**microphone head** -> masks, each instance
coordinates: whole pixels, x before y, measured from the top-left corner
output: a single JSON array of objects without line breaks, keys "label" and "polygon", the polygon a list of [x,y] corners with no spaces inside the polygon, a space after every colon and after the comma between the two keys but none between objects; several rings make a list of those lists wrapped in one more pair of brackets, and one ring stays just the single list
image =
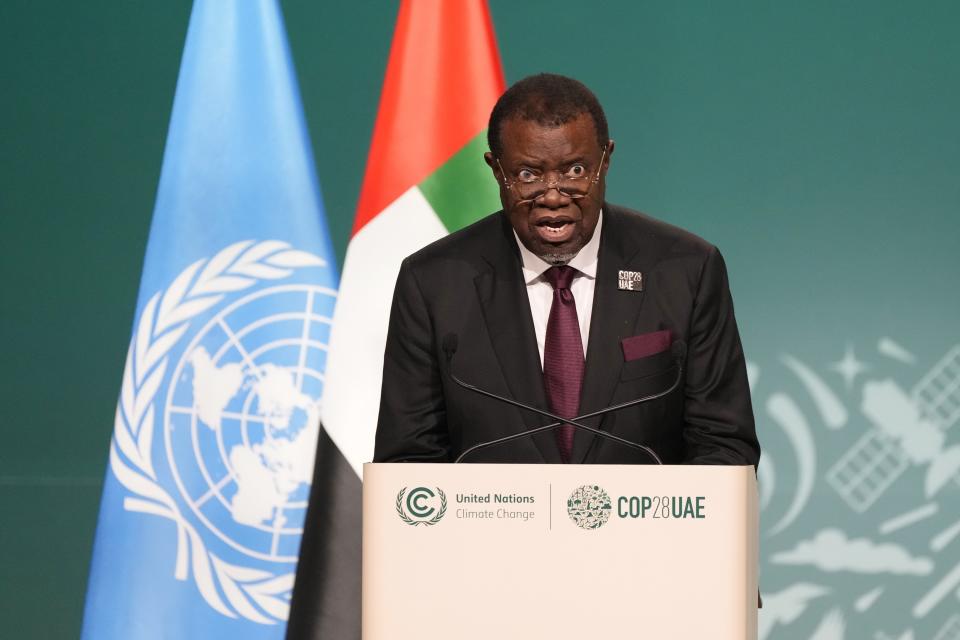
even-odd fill
[{"label": "microphone head", "polygon": [[448,333],[443,337],[441,346],[447,360],[450,361],[458,348],[458,335],[455,333]]},{"label": "microphone head", "polygon": [[685,360],[687,352],[687,344],[682,340],[677,340],[672,343],[671,349],[671,353],[674,358],[681,361]]}]

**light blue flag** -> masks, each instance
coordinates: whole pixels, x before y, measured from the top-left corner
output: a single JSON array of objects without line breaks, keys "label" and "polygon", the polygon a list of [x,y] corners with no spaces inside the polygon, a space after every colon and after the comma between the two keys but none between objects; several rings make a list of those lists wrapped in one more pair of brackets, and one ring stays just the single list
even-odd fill
[{"label": "light blue flag", "polygon": [[130,345],[117,410],[90,576],[82,635],[89,640],[164,638],[283,638],[317,442],[325,356],[337,279],[296,80],[278,5],[274,0],[197,0],[193,9],[180,72]]}]

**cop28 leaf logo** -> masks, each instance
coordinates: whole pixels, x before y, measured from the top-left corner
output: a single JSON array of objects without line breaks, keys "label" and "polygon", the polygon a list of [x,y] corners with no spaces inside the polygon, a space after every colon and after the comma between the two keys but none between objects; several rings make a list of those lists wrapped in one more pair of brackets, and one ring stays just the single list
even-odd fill
[{"label": "cop28 leaf logo", "polygon": [[579,527],[585,529],[598,529],[608,521],[612,508],[610,498],[606,491],[596,485],[583,485],[573,491],[567,501],[567,509],[569,517]]},{"label": "cop28 leaf logo", "polygon": [[397,496],[395,506],[399,517],[406,523],[413,526],[424,525],[430,526],[439,522],[445,514],[447,509],[447,502],[445,494],[438,486],[435,491],[427,487],[416,487],[408,492],[408,488],[402,489]]}]

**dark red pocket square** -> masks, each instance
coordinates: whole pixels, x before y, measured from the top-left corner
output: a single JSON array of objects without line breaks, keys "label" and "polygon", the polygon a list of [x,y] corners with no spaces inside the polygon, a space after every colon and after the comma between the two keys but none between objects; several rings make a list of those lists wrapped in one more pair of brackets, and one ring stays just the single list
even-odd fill
[{"label": "dark red pocket square", "polygon": [[669,330],[662,330],[625,338],[621,340],[622,347],[625,361],[630,361],[654,355],[666,351],[671,348],[672,340],[672,332]]}]

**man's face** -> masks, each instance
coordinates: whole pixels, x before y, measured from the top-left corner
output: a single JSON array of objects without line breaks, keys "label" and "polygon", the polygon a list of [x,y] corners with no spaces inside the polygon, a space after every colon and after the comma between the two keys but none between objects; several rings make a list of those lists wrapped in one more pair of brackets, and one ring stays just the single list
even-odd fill
[{"label": "man's face", "polygon": [[[504,154],[498,159],[488,153],[484,156],[500,185],[500,195],[503,208],[522,243],[532,252],[551,263],[567,262],[591,239],[597,224],[605,190],[605,177],[614,143],[608,142],[606,154],[598,143],[595,127],[589,114],[584,113],[562,126],[545,126],[515,117],[502,122],[500,133]],[[562,177],[586,174],[582,189],[589,189],[585,197],[577,199],[564,194],[557,188],[550,188],[534,200],[524,202],[519,191],[519,178],[544,177],[547,186],[558,184]],[[600,182],[591,183],[599,168]],[[515,184],[512,188],[504,185],[504,181]]]}]

